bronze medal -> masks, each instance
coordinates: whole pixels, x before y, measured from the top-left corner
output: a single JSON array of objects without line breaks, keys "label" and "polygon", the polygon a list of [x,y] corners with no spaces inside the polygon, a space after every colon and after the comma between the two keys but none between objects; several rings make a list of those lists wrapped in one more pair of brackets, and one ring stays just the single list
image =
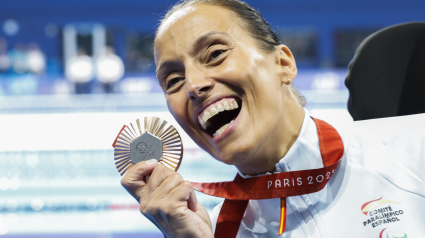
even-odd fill
[{"label": "bronze medal", "polygon": [[173,170],[177,171],[181,163],[183,152],[183,147],[181,138],[177,130],[170,124],[166,121],[156,117],[145,117],[143,121],[137,119],[135,122],[128,125],[124,125],[113,143],[115,164],[118,172],[122,175],[131,167],[136,163],[152,159],[156,159],[160,163]]}]

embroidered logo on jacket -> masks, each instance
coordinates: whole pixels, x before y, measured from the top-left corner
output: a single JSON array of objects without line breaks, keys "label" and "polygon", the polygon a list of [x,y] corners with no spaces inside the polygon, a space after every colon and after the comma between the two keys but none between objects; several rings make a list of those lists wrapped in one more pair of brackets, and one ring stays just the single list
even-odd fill
[{"label": "embroidered logo on jacket", "polygon": [[[390,236],[389,237],[388,232],[385,232],[386,236],[384,235],[384,231],[388,228],[383,229],[380,233],[379,238],[389,238]],[[401,237],[391,236],[394,238],[406,238],[408,237],[406,233],[403,234],[405,235]]]},{"label": "embroidered logo on jacket", "polygon": [[361,206],[361,210],[365,215],[370,217],[365,221],[363,222],[364,226],[370,225],[374,228],[383,224],[392,223],[396,222],[400,220],[399,216],[404,214],[404,210],[398,210],[393,208],[390,204],[400,204],[400,202],[396,202],[388,200],[382,200],[383,196],[381,198],[367,202]]}]

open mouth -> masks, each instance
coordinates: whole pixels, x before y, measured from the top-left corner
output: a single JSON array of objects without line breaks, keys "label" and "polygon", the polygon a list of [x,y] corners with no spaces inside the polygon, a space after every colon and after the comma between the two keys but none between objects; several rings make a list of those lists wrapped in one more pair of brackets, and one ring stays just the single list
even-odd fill
[{"label": "open mouth", "polygon": [[238,98],[224,98],[213,104],[207,107],[198,117],[199,123],[204,131],[212,137],[214,138],[216,137],[226,130],[229,125],[232,124],[239,114],[240,113],[242,101]]}]

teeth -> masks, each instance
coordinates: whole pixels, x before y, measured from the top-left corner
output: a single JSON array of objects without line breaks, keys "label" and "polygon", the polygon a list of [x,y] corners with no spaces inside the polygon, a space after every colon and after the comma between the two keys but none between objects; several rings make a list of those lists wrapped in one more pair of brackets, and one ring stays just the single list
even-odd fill
[{"label": "teeth", "polygon": [[233,119],[232,121],[227,124],[226,124],[219,129],[213,134],[213,138],[217,137],[218,136],[226,130],[229,126],[231,124],[235,121]]},{"label": "teeth", "polygon": [[211,119],[211,116],[210,111],[209,113],[208,111],[204,113],[203,120],[205,124],[206,122],[210,117]]},{"label": "teeth", "polygon": [[211,115],[210,112],[206,111],[208,112],[205,112],[202,118],[198,117],[199,122],[204,130],[206,129],[206,122],[210,117],[211,119]]},{"label": "teeth", "polygon": [[214,116],[220,112],[227,110],[232,110],[238,108],[238,104],[235,99],[230,102],[226,101],[223,100],[223,101],[218,102],[213,106],[204,111],[202,115],[198,117],[198,120],[200,124],[205,131],[206,127],[206,123],[210,118]]},{"label": "teeth", "polygon": [[203,128],[203,129],[207,129],[205,127],[205,122],[201,116],[198,116],[198,120],[201,125]]},{"label": "teeth", "polygon": [[220,112],[224,111],[224,109],[223,105],[219,104],[217,107],[218,112]]},{"label": "teeth", "polygon": [[210,108],[211,117],[212,117],[217,114],[218,114],[218,111],[214,106]]},{"label": "teeth", "polygon": [[230,103],[229,107],[231,110],[235,109],[239,107],[237,102],[235,101],[234,101]]},{"label": "teeth", "polygon": [[225,101],[224,103],[223,101],[223,106],[225,110],[229,110],[230,109],[229,105],[227,101]]}]

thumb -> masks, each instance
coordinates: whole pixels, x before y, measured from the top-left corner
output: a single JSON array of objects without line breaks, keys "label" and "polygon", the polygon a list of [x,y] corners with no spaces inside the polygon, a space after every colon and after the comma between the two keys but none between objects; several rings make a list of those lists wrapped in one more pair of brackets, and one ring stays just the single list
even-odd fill
[{"label": "thumb", "polygon": [[194,212],[197,212],[198,208],[197,210],[197,200],[196,196],[194,192],[194,190],[192,190],[189,197],[187,201],[188,203],[188,208]]},{"label": "thumb", "polygon": [[158,164],[157,160],[154,159],[146,161],[140,162],[136,164],[129,168],[122,178],[121,181],[122,186],[139,202],[139,198],[142,196],[147,184],[146,179],[153,171],[157,164]]}]

